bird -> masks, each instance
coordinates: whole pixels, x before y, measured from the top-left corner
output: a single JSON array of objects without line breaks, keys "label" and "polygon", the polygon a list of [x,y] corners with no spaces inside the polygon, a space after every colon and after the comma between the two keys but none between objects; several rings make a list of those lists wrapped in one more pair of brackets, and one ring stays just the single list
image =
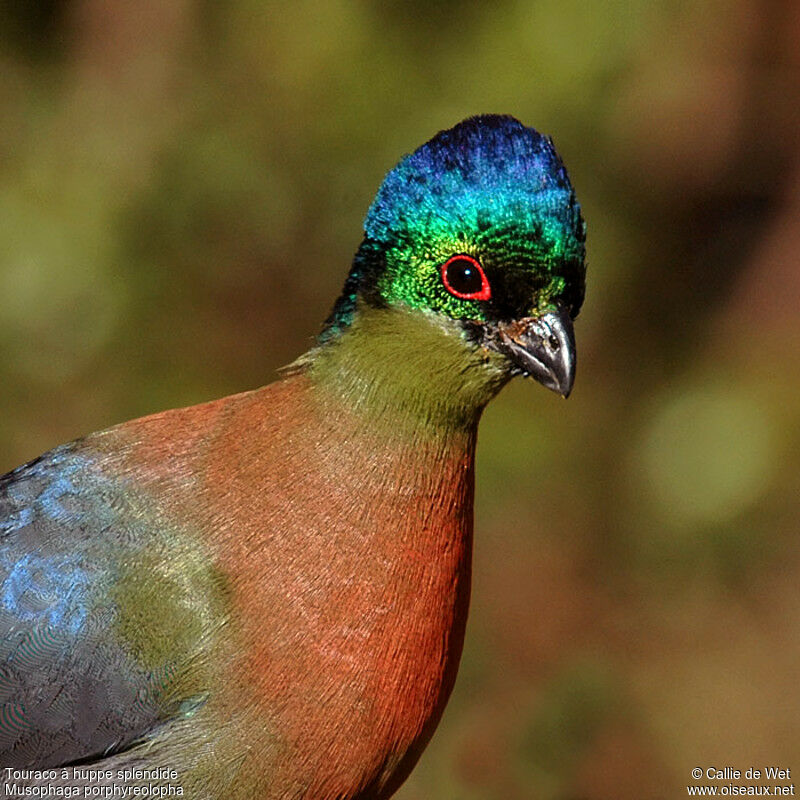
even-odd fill
[{"label": "bird", "polygon": [[465,119],[403,157],[384,179],[366,215],[363,237],[337,301],[308,350],[267,386],[187,408],[162,411],[60,445],[0,478],[0,776],[7,792],[115,797],[138,792],[212,800],[383,800],[397,792],[435,731],[457,676],[470,596],[477,425],[488,402],[515,376],[527,376],[566,398],[573,386],[576,360],[573,323],[585,296],[585,224],[572,184],[551,139],[510,116],[486,114]]}]

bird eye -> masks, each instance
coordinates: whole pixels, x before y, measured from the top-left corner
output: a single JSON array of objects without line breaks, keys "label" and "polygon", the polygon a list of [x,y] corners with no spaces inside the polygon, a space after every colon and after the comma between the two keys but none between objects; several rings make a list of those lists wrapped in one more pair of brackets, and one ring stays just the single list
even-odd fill
[{"label": "bird eye", "polygon": [[442,280],[447,290],[454,296],[462,299],[479,300],[488,300],[491,296],[491,289],[487,278],[479,262],[471,256],[460,254],[449,258],[442,267]]}]

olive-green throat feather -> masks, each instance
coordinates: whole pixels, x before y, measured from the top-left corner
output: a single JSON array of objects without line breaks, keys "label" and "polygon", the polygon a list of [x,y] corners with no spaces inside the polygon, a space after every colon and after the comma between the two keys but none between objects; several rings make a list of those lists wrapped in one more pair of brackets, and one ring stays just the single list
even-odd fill
[{"label": "olive-green throat feather", "polygon": [[325,393],[333,393],[348,409],[366,416],[377,425],[406,434],[412,429],[418,434],[426,431],[431,434],[469,428],[476,424],[483,408],[508,380],[508,372],[502,358],[467,341],[457,322],[433,313],[396,306],[376,308],[361,302],[349,328],[338,337],[312,350],[298,365],[306,367],[313,382]]}]

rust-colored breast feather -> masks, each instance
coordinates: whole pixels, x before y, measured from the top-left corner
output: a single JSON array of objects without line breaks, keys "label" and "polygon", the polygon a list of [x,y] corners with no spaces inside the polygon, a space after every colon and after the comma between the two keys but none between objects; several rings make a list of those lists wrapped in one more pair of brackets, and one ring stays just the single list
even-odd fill
[{"label": "rust-colored breast feather", "polygon": [[[453,684],[462,645],[469,595],[472,524],[474,433],[464,431],[445,437],[405,437],[349,411],[332,397],[319,393],[306,375],[297,375],[257,391],[203,406],[146,418],[125,431],[134,441],[127,465],[159,484],[153,465],[169,458],[164,480],[185,474],[195,478],[158,494],[169,499],[165,514],[184,529],[198,532],[231,585],[231,612],[226,625],[235,653],[224,661],[214,704],[221,714],[240,720],[242,766],[268,797],[283,797],[289,788],[302,798],[387,797],[410,771],[437,723]],[[363,794],[349,794],[358,785]]]}]

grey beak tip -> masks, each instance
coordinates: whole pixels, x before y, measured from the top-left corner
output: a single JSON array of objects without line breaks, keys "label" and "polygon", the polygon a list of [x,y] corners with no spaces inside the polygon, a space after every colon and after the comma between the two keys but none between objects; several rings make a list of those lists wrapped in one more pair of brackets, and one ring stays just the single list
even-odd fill
[{"label": "grey beak tip", "polygon": [[515,322],[501,332],[498,349],[505,354],[517,369],[535,379],[547,388],[566,398],[571,394],[574,381],[576,360],[574,334],[571,317],[566,309],[559,305],[555,309],[538,316]]}]

